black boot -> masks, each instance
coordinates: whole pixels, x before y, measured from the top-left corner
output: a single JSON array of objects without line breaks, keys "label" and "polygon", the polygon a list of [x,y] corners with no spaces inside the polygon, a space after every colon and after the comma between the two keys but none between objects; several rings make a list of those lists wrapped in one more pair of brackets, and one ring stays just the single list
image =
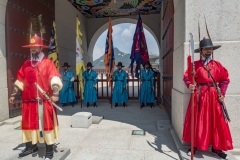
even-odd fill
[{"label": "black boot", "polygon": [[53,158],[53,145],[47,145],[46,143],[46,151],[45,160],[49,160]]},{"label": "black boot", "polygon": [[[191,156],[191,148],[187,151],[187,155],[190,156]],[[195,155],[197,151],[197,147],[194,147],[194,153],[193,151],[194,155]]]},{"label": "black boot", "polygon": [[63,103],[62,106],[63,107],[67,106],[67,104],[65,103]]},{"label": "black boot", "polygon": [[153,108],[153,103],[152,104],[151,102],[150,107]]},{"label": "black boot", "polygon": [[115,103],[115,107],[119,106],[118,105],[118,103]]},{"label": "black boot", "polygon": [[89,107],[89,103],[87,103],[87,109]]},{"label": "black boot", "polygon": [[74,107],[74,103],[71,103],[71,106]]},{"label": "black boot", "polygon": [[96,102],[94,102],[94,107],[97,107]]},{"label": "black boot", "polygon": [[142,103],[141,108],[145,107],[144,106],[144,103]]},{"label": "black boot", "polygon": [[32,145],[32,142],[27,142],[26,144],[26,148],[22,151],[23,152],[19,154],[19,158],[22,157],[24,157],[30,154],[37,152],[38,150],[37,144]]},{"label": "black boot", "polygon": [[127,107],[125,101],[123,104],[124,107]]},{"label": "black boot", "polygon": [[212,148],[212,152],[217,155],[223,159],[228,159],[230,158],[226,155],[228,154],[226,154],[221,150],[219,150]]}]

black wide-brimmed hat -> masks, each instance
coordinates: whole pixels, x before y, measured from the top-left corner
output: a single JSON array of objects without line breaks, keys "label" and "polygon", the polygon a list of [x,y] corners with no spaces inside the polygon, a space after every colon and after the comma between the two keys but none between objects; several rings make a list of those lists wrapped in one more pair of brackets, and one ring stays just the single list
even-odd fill
[{"label": "black wide-brimmed hat", "polygon": [[214,46],[211,39],[208,39],[204,38],[200,41],[199,46],[199,48],[194,50],[195,53],[198,53],[202,50],[200,49],[212,47],[213,49],[214,50],[215,50],[221,47],[221,45],[216,45]]},{"label": "black wide-brimmed hat", "polygon": [[93,67],[95,67],[91,65],[93,64],[90,62],[88,62],[86,67],[90,67],[88,66]]},{"label": "black wide-brimmed hat", "polygon": [[147,65],[151,66],[150,62],[148,61],[144,63],[143,66]]},{"label": "black wide-brimmed hat", "polygon": [[67,64],[69,63],[65,62],[62,67],[72,67],[69,65]]},{"label": "black wide-brimmed hat", "polygon": [[122,65],[122,62],[117,62],[119,63],[115,66],[119,67],[117,66],[126,67]]}]

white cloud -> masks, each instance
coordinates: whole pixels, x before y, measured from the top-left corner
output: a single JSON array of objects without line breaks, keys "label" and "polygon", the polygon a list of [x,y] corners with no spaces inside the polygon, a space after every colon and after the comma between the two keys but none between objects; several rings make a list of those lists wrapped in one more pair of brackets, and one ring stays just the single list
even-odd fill
[{"label": "white cloud", "polygon": [[125,43],[129,43],[129,41],[132,41],[136,26],[135,24],[131,24],[128,28],[124,29],[122,33],[121,32],[121,36],[125,42]]},{"label": "white cloud", "polygon": [[122,28],[118,25],[116,25],[112,27],[113,29],[113,34],[112,35],[113,37],[122,31]]},{"label": "white cloud", "polygon": [[99,48],[99,47],[95,45],[93,52],[93,61],[101,57],[105,52],[105,48],[104,47],[106,46],[104,46],[101,48]]}]

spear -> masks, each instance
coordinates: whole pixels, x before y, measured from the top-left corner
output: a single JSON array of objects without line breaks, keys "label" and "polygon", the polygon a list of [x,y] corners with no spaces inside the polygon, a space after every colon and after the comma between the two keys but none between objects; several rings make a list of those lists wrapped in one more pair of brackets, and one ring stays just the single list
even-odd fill
[{"label": "spear", "polygon": [[[192,33],[188,33],[190,34],[190,45],[192,57],[190,54],[188,57],[188,65],[189,79],[194,86],[194,42]],[[191,160],[195,159],[194,158],[194,90],[192,90],[191,93]]]}]

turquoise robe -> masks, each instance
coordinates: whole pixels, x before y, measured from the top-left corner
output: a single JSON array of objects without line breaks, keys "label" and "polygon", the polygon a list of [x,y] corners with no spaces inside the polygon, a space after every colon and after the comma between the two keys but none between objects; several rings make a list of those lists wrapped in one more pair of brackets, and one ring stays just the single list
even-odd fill
[{"label": "turquoise robe", "polygon": [[59,98],[59,102],[63,104],[64,103],[72,103],[76,101],[76,97],[74,92],[73,85],[74,82],[70,80],[72,80],[73,79],[74,81],[74,73],[69,70],[67,70],[62,72],[61,73],[63,85],[62,89],[60,91]]},{"label": "turquoise robe", "polygon": [[112,80],[113,80],[114,83],[115,81],[114,88],[112,96],[112,102],[115,103],[122,103],[127,102],[128,98],[128,93],[126,88],[123,87],[127,87],[127,79],[128,75],[127,75],[126,71],[122,70],[119,72],[119,70],[118,70],[114,72]]},{"label": "turquoise robe", "polygon": [[154,103],[155,99],[154,89],[153,91],[152,87],[154,86],[154,73],[150,68],[148,71],[145,69],[143,69],[140,73],[140,77],[142,81],[141,83],[140,92],[139,97],[138,95],[138,100],[142,103]]},{"label": "turquoise robe", "polygon": [[97,101],[97,94],[95,85],[96,85],[98,81],[97,79],[98,73],[93,70],[87,71],[87,70],[82,73],[83,80],[85,84],[84,87],[84,97],[83,102],[86,103],[92,103]]}]

